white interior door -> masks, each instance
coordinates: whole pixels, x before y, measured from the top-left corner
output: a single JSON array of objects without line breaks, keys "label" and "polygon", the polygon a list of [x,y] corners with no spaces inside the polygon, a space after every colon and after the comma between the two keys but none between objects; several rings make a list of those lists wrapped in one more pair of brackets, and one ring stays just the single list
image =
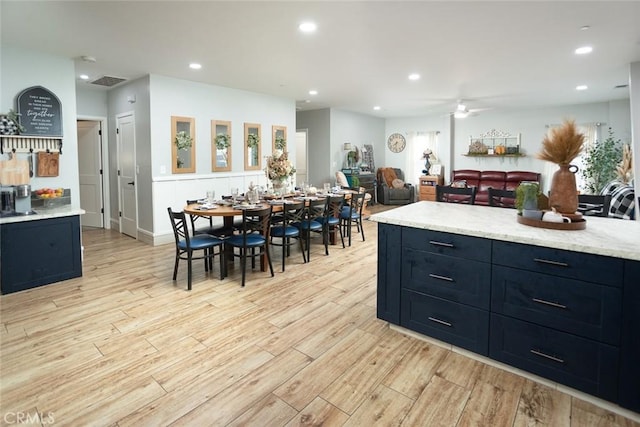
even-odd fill
[{"label": "white interior door", "polygon": [[133,237],[137,239],[137,202],[135,180],[136,180],[135,159],[135,120],[133,114],[118,116],[116,125],[117,131],[118,163],[118,184],[119,198],[120,232]]},{"label": "white interior door", "polygon": [[103,168],[101,151],[102,151],[101,123],[98,121],[82,120],[78,120],[77,124],[78,144],[80,207],[85,210],[85,214],[80,216],[82,226],[104,228],[104,205],[102,172]]},{"label": "white interior door", "polygon": [[296,169],[296,183],[301,184],[304,182],[308,182],[307,159],[307,130],[297,130],[296,133],[296,161],[295,165]]}]

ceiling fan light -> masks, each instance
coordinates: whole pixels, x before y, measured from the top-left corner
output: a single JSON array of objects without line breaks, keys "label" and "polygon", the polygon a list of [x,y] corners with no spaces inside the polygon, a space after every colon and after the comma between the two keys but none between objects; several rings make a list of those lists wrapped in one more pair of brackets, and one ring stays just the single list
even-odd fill
[{"label": "ceiling fan light", "polygon": [[465,118],[468,116],[469,112],[465,110],[459,110],[455,112],[454,113],[454,118]]},{"label": "ceiling fan light", "polygon": [[467,106],[461,103],[460,102],[457,106],[457,111],[464,112],[468,111],[467,110],[466,107]]}]

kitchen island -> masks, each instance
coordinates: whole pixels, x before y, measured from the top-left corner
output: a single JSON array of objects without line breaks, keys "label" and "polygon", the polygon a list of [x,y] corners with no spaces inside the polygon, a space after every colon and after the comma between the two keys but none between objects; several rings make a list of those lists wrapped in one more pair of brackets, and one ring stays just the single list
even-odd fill
[{"label": "kitchen island", "polygon": [[84,210],[68,206],[38,210],[37,214],[12,216],[0,218],[0,287],[3,295],[68,279],[82,276],[82,265],[80,217]]},{"label": "kitchen island", "polygon": [[527,226],[517,222],[516,211],[511,209],[429,202],[419,202],[373,215],[370,219],[379,223],[377,315],[381,319],[448,344],[526,371],[617,404],[640,413],[640,342],[637,338],[640,330],[640,222],[589,216],[585,230],[554,230]]}]

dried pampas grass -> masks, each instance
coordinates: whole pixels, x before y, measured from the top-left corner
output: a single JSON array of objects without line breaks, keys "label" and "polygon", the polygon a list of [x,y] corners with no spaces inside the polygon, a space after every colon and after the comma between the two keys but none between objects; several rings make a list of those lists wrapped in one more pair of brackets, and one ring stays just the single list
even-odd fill
[{"label": "dried pampas grass", "polygon": [[583,134],[578,132],[575,121],[571,120],[565,120],[561,127],[556,128],[552,128],[542,142],[543,146],[541,152],[537,154],[537,158],[559,164],[568,164],[579,155],[583,148],[583,144],[585,138]]},{"label": "dried pampas grass", "polygon": [[616,173],[618,177],[619,181],[626,184],[630,182],[633,177],[632,166],[632,155],[629,143],[623,146],[623,157],[621,162],[616,168]]}]

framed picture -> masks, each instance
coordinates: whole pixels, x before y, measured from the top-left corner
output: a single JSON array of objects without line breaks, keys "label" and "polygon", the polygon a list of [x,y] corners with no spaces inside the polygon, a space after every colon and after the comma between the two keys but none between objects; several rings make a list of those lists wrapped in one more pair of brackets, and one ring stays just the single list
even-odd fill
[{"label": "framed picture", "polygon": [[431,175],[438,176],[442,174],[442,165],[438,164],[435,164],[430,166],[429,175]]}]

